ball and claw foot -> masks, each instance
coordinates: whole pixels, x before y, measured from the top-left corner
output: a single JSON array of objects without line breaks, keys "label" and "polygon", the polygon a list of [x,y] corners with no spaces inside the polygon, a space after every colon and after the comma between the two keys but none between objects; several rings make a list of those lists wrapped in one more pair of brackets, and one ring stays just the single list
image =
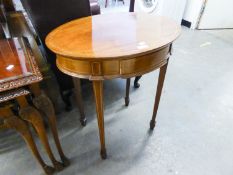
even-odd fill
[{"label": "ball and claw foot", "polygon": [[150,123],[150,129],[153,130],[156,124],[156,121],[151,120]]},{"label": "ball and claw foot", "polygon": [[107,154],[105,149],[103,150],[101,150],[100,155],[101,153],[101,157],[104,161],[107,157]]},{"label": "ball and claw foot", "polygon": [[55,171],[56,170],[52,167],[46,165],[46,166],[43,167],[44,170],[46,175],[52,175]]},{"label": "ball and claw foot", "polygon": [[139,88],[140,86],[140,84],[138,82],[142,76],[136,76],[134,82],[134,88]]},{"label": "ball and claw foot", "polygon": [[70,165],[70,162],[68,158],[64,157],[62,157],[63,167],[66,167]]},{"label": "ball and claw foot", "polygon": [[84,117],[80,119],[80,122],[82,126],[86,126],[87,121],[86,117]]},{"label": "ball and claw foot", "polygon": [[139,88],[140,86],[141,85],[137,82],[134,83],[134,88]]},{"label": "ball and claw foot", "polygon": [[57,161],[57,162],[54,163],[54,167],[56,171],[60,171],[64,169],[64,168],[63,164]]},{"label": "ball and claw foot", "polygon": [[129,98],[125,97],[125,106],[128,106],[130,101]]}]

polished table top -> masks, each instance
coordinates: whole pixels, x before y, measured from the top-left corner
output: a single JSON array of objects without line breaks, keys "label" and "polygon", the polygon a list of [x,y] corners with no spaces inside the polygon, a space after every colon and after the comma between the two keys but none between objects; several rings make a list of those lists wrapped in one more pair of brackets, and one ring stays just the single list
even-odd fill
[{"label": "polished table top", "polygon": [[46,45],[54,52],[60,55],[82,59],[99,59],[123,58],[153,51],[164,46],[173,41],[178,37],[181,31],[181,27],[173,21],[164,17],[150,15],[146,14],[126,13],[111,13],[113,14],[108,14],[92,16],[75,20],[74,20],[59,27],[52,31],[46,38]]},{"label": "polished table top", "polygon": [[28,45],[28,41],[24,38],[14,38],[10,39],[4,39],[0,40],[0,92],[5,91],[16,88],[31,84],[42,80],[42,76],[40,72],[33,56],[31,52],[30,46]]},{"label": "polished table top", "polygon": [[46,46],[58,55],[56,60],[58,68],[64,73],[75,77],[84,78],[92,80],[110,79],[119,77],[126,78],[144,74],[162,66],[166,63],[170,50],[170,45],[179,35],[181,31],[181,27],[171,20],[164,17],[156,16],[147,14],[127,13],[115,13],[111,14],[108,14],[92,16],[71,21],[53,30],[46,38]]},{"label": "polished table top", "polygon": [[7,40],[0,40],[0,82],[9,81],[7,80],[17,79],[18,77],[27,76],[32,74],[32,69],[28,59],[25,57],[25,53],[24,50],[25,50],[20,42],[22,41],[17,39],[19,38],[13,38],[15,39]]}]

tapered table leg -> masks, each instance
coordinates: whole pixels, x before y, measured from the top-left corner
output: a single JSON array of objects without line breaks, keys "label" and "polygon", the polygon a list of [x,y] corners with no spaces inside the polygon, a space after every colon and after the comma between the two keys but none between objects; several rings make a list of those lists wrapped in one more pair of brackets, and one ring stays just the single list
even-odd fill
[{"label": "tapered table leg", "polygon": [[34,107],[30,106],[29,105],[26,100],[25,97],[21,96],[22,97],[18,97],[17,100],[20,106],[19,114],[22,119],[27,121],[32,124],[32,125],[35,129],[46,151],[56,170],[59,171],[63,169],[63,165],[55,159],[50,146],[45,128],[43,119],[39,112]]},{"label": "tapered table leg", "polygon": [[5,108],[0,110],[0,114],[1,118],[4,118],[4,125],[0,128],[9,129],[13,129],[17,131],[23,138],[27,144],[32,153],[40,165],[43,169],[46,174],[49,175],[53,174],[55,170],[51,167],[45,164],[39,153],[37,148],[30,131],[28,126],[26,122],[21,119],[13,114],[10,109]]},{"label": "tapered table leg", "polygon": [[80,113],[80,122],[82,126],[86,126],[86,121],[87,121],[85,116],[83,103],[82,98],[81,87],[81,83],[79,78],[73,78],[73,80],[75,91],[76,100]]},{"label": "tapered table leg", "polygon": [[101,80],[97,81],[93,81],[93,87],[95,98],[96,105],[97,117],[99,130],[99,134],[101,146],[101,150],[100,152],[102,159],[106,159],[107,157],[107,155],[105,145],[105,138],[104,123],[104,119],[103,102],[103,81]]},{"label": "tapered table leg", "polygon": [[131,79],[129,78],[127,78],[126,83],[126,91],[125,102],[125,106],[128,106],[130,101],[129,95],[130,89],[130,83]]},{"label": "tapered table leg", "polygon": [[61,142],[60,144],[57,128],[57,122],[53,105],[51,101],[41,89],[40,90],[39,84],[32,84],[34,85],[30,85],[30,89],[34,95],[33,102],[34,106],[42,113],[43,113],[46,118],[47,116],[49,126],[51,129],[55,143],[56,146],[64,167],[65,167],[71,164],[69,160],[65,155],[62,149]]},{"label": "tapered table leg", "polygon": [[154,108],[153,112],[152,119],[150,122],[150,129],[153,130],[155,126],[156,122],[155,119],[156,121],[156,117],[157,113],[160,100],[162,90],[164,82],[165,77],[168,64],[168,61],[165,65],[160,68],[159,78],[158,79],[157,90],[155,99]]}]

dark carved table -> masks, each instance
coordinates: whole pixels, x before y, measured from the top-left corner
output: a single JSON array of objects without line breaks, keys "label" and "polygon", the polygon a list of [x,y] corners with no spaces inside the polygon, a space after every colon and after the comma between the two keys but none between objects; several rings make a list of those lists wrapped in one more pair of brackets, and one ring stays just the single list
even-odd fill
[{"label": "dark carved table", "polygon": [[[53,106],[49,98],[40,89],[38,82],[42,81],[42,77],[29,44],[26,38],[13,38],[11,39],[4,39],[0,40],[0,102],[1,104],[0,109],[1,129],[5,129],[9,128],[14,129],[19,132],[27,143],[31,151],[42,167],[46,174],[51,174],[56,170],[60,170],[69,163],[62,150],[58,136],[56,125],[56,118]],[[36,147],[28,127],[30,123],[35,129],[51,161],[54,167],[47,166],[42,159]],[[44,124],[44,120],[42,117],[41,113],[48,118],[48,123],[51,128],[54,139],[62,161],[62,163],[56,160],[50,147]],[[11,109],[12,105],[6,102],[11,100],[15,100],[18,106],[18,111],[14,112]],[[30,105],[26,97],[30,93],[33,105]]]}]

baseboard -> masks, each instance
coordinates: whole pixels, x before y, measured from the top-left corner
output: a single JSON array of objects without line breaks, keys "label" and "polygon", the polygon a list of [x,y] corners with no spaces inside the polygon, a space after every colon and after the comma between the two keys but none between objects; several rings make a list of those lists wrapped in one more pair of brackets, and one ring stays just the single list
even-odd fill
[{"label": "baseboard", "polygon": [[185,26],[189,28],[191,27],[191,22],[187,21],[183,19],[182,20],[181,25]]}]

